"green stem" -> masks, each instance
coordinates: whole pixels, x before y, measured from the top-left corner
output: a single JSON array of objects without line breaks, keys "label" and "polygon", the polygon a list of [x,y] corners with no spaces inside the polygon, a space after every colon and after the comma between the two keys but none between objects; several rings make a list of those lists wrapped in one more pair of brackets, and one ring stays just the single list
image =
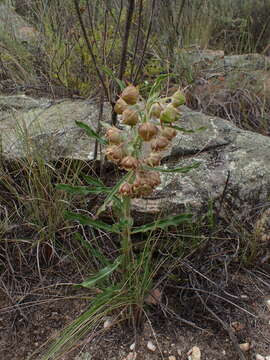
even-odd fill
[{"label": "green stem", "polygon": [[121,235],[121,241],[123,257],[123,270],[124,274],[129,274],[128,270],[132,260],[132,254],[131,233],[131,229],[130,218],[131,220],[130,214],[131,200],[128,196],[124,198],[124,203],[123,212],[124,220],[126,220],[126,225],[125,225]]}]

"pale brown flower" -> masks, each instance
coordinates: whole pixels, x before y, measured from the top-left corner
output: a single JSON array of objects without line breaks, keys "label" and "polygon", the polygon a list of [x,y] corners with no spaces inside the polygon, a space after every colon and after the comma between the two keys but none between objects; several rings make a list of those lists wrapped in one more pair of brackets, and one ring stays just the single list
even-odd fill
[{"label": "pale brown flower", "polygon": [[165,150],[169,143],[169,141],[166,137],[162,136],[159,136],[157,137],[151,141],[151,146],[152,150],[157,152],[160,151]]},{"label": "pale brown flower", "polygon": [[108,146],[105,150],[105,155],[108,159],[109,160],[116,164],[120,164],[119,163],[123,158],[125,155],[125,153],[122,146],[120,145],[110,145],[112,146]]},{"label": "pale brown flower", "polygon": [[122,131],[116,128],[117,127],[112,127],[108,129],[107,128],[106,134],[107,135],[105,135],[108,140],[110,144],[120,145],[123,141]]},{"label": "pale brown flower", "polygon": [[130,85],[124,89],[121,95],[121,97],[127,104],[132,105],[136,104],[138,100],[139,96],[139,92],[138,87],[135,87],[134,85]]},{"label": "pale brown flower", "polygon": [[147,165],[152,167],[160,165],[161,160],[161,156],[160,154],[156,152],[157,153],[150,153],[150,154],[144,161],[145,165],[146,163]]},{"label": "pale brown flower", "polygon": [[134,110],[128,108],[126,109],[125,109],[122,115],[121,122],[126,125],[135,126],[139,120],[138,113]]},{"label": "pale brown flower", "polygon": [[157,126],[150,122],[146,122],[142,124],[141,124],[138,129],[138,132],[141,138],[145,141],[149,141],[154,137],[155,137],[158,131]]},{"label": "pale brown flower", "polygon": [[126,156],[121,160],[120,165],[120,167],[128,171],[136,170],[137,169],[139,165],[139,161],[135,157],[128,155],[130,156]]},{"label": "pale brown flower", "polygon": [[133,190],[133,186],[129,183],[124,183],[120,186],[119,191],[119,193],[124,196],[131,197],[134,195]]}]

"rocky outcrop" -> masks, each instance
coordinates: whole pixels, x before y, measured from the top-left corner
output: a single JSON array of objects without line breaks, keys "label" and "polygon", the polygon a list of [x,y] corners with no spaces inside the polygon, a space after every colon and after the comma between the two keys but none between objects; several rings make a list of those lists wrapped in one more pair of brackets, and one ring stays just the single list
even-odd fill
[{"label": "rocky outcrop", "polygon": [[[6,158],[16,158],[28,156],[40,156],[48,160],[52,160],[62,157],[85,160],[92,160],[94,151],[94,141],[90,141],[89,137],[75,123],[76,120],[85,122],[95,129],[97,128],[97,122],[99,109],[95,104],[90,101],[79,101],[65,100],[54,102],[44,99],[37,100],[23,95],[19,95],[14,97],[5,96],[0,97],[0,109],[2,106],[2,111],[0,114],[0,127],[2,138],[2,155]],[[104,119],[109,118],[110,111],[108,106],[104,107]]]},{"label": "rocky outcrop", "polygon": [[258,132],[264,135],[270,135],[270,77],[269,73],[270,65],[270,58],[259,54],[251,54],[222,56],[222,53],[215,51],[199,50],[186,53],[182,61],[190,68],[190,72],[194,78],[193,84],[188,87],[186,93],[189,106],[206,114],[217,116],[228,119],[238,126],[246,130]]},{"label": "rocky outcrop", "polygon": [[[183,106],[183,115],[178,125],[189,130],[201,129],[192,133],[179,133],[173,141],[173,147],[163,154],[163,165],[165,169],[187,166],[195,163],[199,166],[185,174],[173,173],[162,173],[162,183],[153,196],[143,199],[134,199],[132,208],[139,214],[150,217],[159,216],[163,213],[177,214],[187,210],[197,214],[205,213],[212,204],[223,217],[226,207],[232,216],[237,217],[240,221],[255,208],[261,208],[269,206],[270,193],[270,138],[262,135],[240,129],[228,121],[217,117],[209,116],[193,111]],[[46,99],[36,100],[25,97],[18,99],[16,109],[4,107],[0,115],[0,127],[2,138],[2,155],[7,159],[14,159],[31,155],[43,157],[48,161],[59,158],[79,159],[85,161],[92,161],[94,152],[94,142],[75,124],[75,120],[84,121],[96,129],[99,109],[93,102],[85,100],[65,100],[54,103]],[[110,107],[105,104],[103,120],[108,120],[110,116]],[[4,101],[2,96],[0,100],[2,107]]]},{"label": "rocky outcrop", "polygon": [[38,31],[32,26],[25,21],[20,15],[16,13],[15,8],[7,4],[0,4],[0,40],[8,38],[15,40],[24,41],[22,42],[32,43],[38,40]]},{"label": "rocky outcrop", "polygon": [[164,168],[171,168],[180,167],[198,163],[199,167],[190,171],[186,174],[168,173],[162,174],[162,183],[153,198],[134,200],[134,207],[138,213],[158,215],[162,213],[176,214],[189,210],[197,214],[205,214],[212,205],[222,215],[227,214],[226,207],[231,215],[241,221],[255,208],[269,206],[270,190],[270,138],[261,135],[239,129],[229,122],[220,118],[208,116],[185,108],[181,125],[188,129],[195,129],[202,126],[207,130],[199,131],[192,134],[179,134],[176,138],[172,148],[164,160]]}]

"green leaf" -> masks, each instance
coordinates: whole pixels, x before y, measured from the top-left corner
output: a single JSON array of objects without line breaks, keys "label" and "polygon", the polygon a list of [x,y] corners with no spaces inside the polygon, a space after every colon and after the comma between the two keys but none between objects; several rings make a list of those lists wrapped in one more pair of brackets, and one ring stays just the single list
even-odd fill
[{"label": "green leaf", "polygon": [[86,186],[73,186],[65,184],[57,184],[56,187],[57,189],[66,191],[67,192],[72,194],[83,195],[94,194],[98,194],[110,191],[110,188],[104,187],[96,187],[92,188],[92,189]]},{"label": "green leaf", "polygon": [[90,137],[95,138],[100,144],[104,145],[108,144],[108,142],[96,133],[89,125],[79,121],[75,121],[76,125],[85,130],[86,134]]},{"label": "green leaf", "polygon": [[98,178],[95,178],[89,175],[82,174],[83,179],[89,184],[103,187],[105,186],[102,181]]},{"label": "green leaf", "polygon": [[126,87],[125,82],[117,78],[114,73],[111,69],[105,66],[101,66],[101,67],[103,71],[104,72],[115,81],[116,81],[122,91],[125,87]]},{"label": "green leaf", "polygon": [[194,130],[189,129],[191,130],[184,129],[184,128],[173,125],[171,127],[179,131],[186,133],[195,133],[197,132],[204,131],[208,128],[206,127],[201,127]]},{"label": "green leaf", "polygon": [[158,172],[167,173],[186,173],[193,169],[198,168],[200,166],[200,162],[192,164],[192,165],[179,168],[175,168],[167,169],[155,167],[144,166],[143,168],[147,170],[160,171]]},{"label": "green leaf", "polygon": [[74,237],[82,246],[84,248],[89,251],[89,255],[94,258],[98,260],[102,265],[103,266],[107,266],[109,263],[109,261],[103,253],[98,247],[93,246],[92,241],[87,241],[81,234],[77,232]]},{"label": "green leaf", "polygon": [[132,234],[150,231],[159,228],[163,229],[169,226],[176,226],[180,224],[188,221],[192,218],[193,214],[182,214],[175,216],[169,217],[166,219],[158,220],[152,223],[146,224],[139,227],[137,227],[133,228]]},{"label": "green leaf", "polygon": [[114,262],[114,263],[109,265],[102,269],[94,276],[78,285],[76,286],[81,286],[83,287],[90,288],[94,286],[101,280],[108,277],[108,276],[118,268],[121,263],[122,259],[122,258],[120,255]]},{"label": "green leaf", "polygon": [[130,175],[130,172],[129,172],[124,176],[123,176],[111,190],[101,206],[98,210],[96,214],[96,216],[99,216],[106,208],[113,199],[114,198],[116,193],[117,193],[119,188],[126,180]]},{"label": "green leaf", "polygon": [[66,211],[65,213],[66,219],[71,220],[75,220],[79,222],[79,223],[83,225],[87,225],[92,226],[92,227],[97,229],[106,231],[110,232],[114,232],[119,233],[119,228],[118,230],[117,224],[111,225],[99,220],[91,219],[90,217],[83,215]]},{"label": "green leaf", "polygon": [[162,81],[163,81],[169,77],[175,75],[173,74],[167,73],[169,74],[162,74],[158,76],[150,90],[149,95],[151,97],[154,95],[152,94],[159,92],[161,88]]}]

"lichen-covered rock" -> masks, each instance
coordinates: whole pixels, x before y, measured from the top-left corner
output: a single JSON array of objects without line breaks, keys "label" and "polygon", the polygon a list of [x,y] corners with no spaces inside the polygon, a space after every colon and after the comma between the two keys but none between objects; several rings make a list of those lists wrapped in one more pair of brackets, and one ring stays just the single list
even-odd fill
[{"label": "lichen-covered rock", "polygon": [[16,13],[15,8],[7,4],[0,4],[0,40],[4,37],[8,37],[11,39],[15,39],[21,41],[28,42],[32,44],[37,41],[39,36],[38,31],[34,27],[29,25],[20,15]]},{"label": "lichen-covered rock", "polygon": [[[57,159],[61,157],[84,160],[93,160],[95,142],[88,137],[85,132],[76,125],[75,121],[80,121],[86,123],[96,130],[99,110],[98,106],[92,102],[77,100],[79,101],[66,100],[55,102],[44,99],[37,100],[24,96],[15,97],[3,96],[0,99],[0,105],[5,111],[0,112],[0,127],[2,142],[2,155],[6,158],[18,158],[28,156],[40,156],[48,160]],[[108,105],[104,106],[104,118],[109,119],[110,110]]]},{"label": "lichen-covered rock", "polygon": [[[182,107],[183,117],[175,124],[183,128],[197,130],[193,133],[187,133],[179,132],[173,140],[173,146],[163,153],[162,166],[166,169],[187,166],[195,163],[200,166],[184,174],[178,173],[161,173],[162,183],[154,194],[148,198],[133,200],[133,210],[143,218],[159,216],[165,213],[172,215],[188,211],[198,214],[206,213],[209,208],[209,204],[218,210],[220,217],[232,210],[229,216],[236,216],[240,220],[245,218],[253,209],[266,207],[270,197],[270,138],[256,133],[242,130],[226,120],[190,110],[188,107]],[[76,126],[75,120],[85,122],[96,130],[99,110],[99,106],[89,100],[66,100],[54,103],[41,98],[38,108],[36,101],[25,100],[26,108],[9,109],[0,113],[0,128],[2,139],[2,157],[9,159],[14,159],[30,155],[44,157],[47,161],[62,158],[77,159],[85,161],[93,161],[94,149],[94,140],[88,137],[83,130]],[[110,106],[105,103],[103,120],[107,122],[110,118]]]},{"label": "lichen-covered rock", "polygon": [[161,185],[152,198],[132,200],[136,213],[158,215],[165,213],[172,215],[186,211],[190,211],[196,214],[206,213],[211,203],[218,210],[221,216],[228,209],[235,212],[232,216],[244,219],[255,207],[267,205],[270,195],[270,138],[257,134],[239,129],[227,121],[220,118],[208,116],[185,108],[181,125],[187,129],[194,129],[205,126],[206,131],[198,131],[193,134],[178,134],[174,141],[173,147],[165,157],[164,168],[170,169],[186,166],[196,163],[200,166],[185,174],[175,173],[163,173]]}]

